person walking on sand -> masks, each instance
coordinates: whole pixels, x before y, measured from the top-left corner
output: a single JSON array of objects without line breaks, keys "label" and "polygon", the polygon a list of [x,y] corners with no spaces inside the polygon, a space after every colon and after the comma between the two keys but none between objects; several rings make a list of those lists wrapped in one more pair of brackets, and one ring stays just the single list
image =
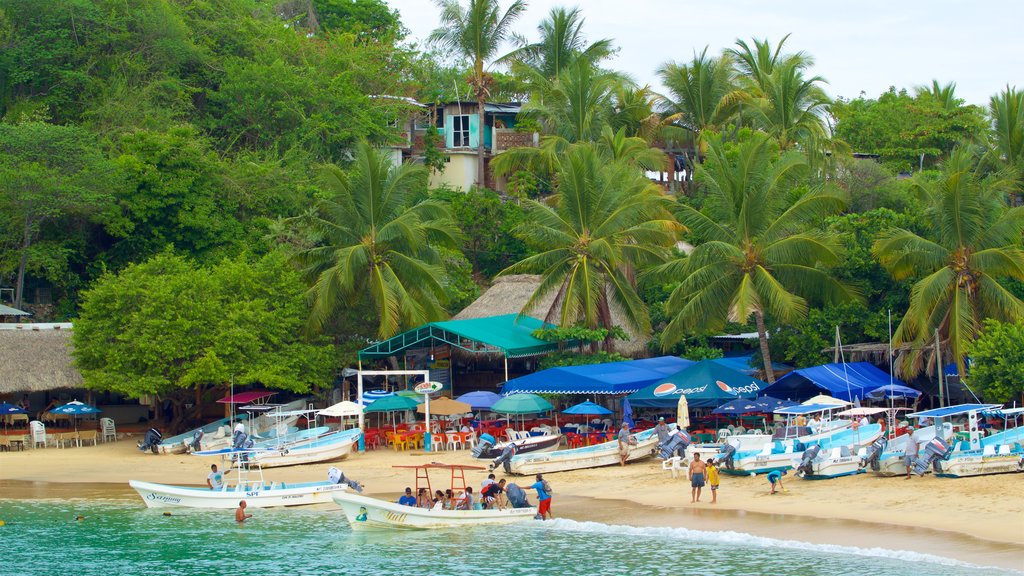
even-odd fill
[{"label": "person walking on sand", "polygon": [[702,488],[705,484],[706,464],[700,458],[699,453],[695,453],[688,469],[688,477],[691,483],[691,503],[699,502]]},{"label": "person walking on sand", "polygon": [[627,423],[623,422],[617,436],[620,461],[620,466],[624,466],[629,454],[629,429]]},{"label": "person walking on sand", "polygon": [[710,487],[712,494],[712,499],[711,504],[717,504],[717,491],[719,487],[720,479],[718,470],[714,463],[714,458],[708,458],[706,462],[706,468],[707,482]]},{"label": "person walking on sand", "polygon": [[913,435],[914,427],[909,425],[906,429],[907,437],[904,456],[904,463],[907,469],[906,479],[910,479],[913,468],[919,453],[919,446]]},{"label": "person walking on sand", "polygon": [[774,470],[768,473],[767,478],[771,485],[771,489],[770,494],[776,493],[776,483],[778,483],[779,488],[785,490],[782,481],[782,477],[788,473],[784,470],[780,471],[778,470]]},{"label": "person walking on sand", "polygon": [[247,519],[252,517],[252,514],[246,514],[247,503],[244,499],[239,502],[239,506],[236,510],[235,514],[235,518],[237,523],[244,523]]}]

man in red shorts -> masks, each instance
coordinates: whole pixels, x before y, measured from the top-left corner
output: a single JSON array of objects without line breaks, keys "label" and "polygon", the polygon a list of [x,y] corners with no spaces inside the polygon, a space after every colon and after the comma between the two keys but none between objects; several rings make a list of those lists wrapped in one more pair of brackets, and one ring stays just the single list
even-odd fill
[{"label": "man in red shorts", "polygon": [[542,520],[548,518],[553,519],[550,509],[551,505],[551,496],[545,485],[546,483],[543,479],[541,474],[536,474],[536,482],[529,487],[536,490],[539,502],[538,514]]}]

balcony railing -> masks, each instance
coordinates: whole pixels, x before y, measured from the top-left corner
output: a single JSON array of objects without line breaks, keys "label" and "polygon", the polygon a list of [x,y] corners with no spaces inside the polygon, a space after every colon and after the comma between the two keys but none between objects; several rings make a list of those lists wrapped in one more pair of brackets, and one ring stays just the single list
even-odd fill
[{"label": "balcony railing", "polygon": [[504,129],[494,128],[492,135],[492,154],[497,154],[508,149],[518,147],[535,147],[539,146],[539,134],[532,132],[521,132],[511,129]]}]

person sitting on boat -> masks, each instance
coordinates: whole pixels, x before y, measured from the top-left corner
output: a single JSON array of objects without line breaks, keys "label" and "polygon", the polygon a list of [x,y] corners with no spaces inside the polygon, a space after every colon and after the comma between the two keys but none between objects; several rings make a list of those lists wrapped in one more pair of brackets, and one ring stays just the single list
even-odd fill
[{"label": "person sitting on boat", "polygon": [[402,505],[411,506],[416,506],[417,502],[416,497],[412,493],[412,489],[406,486],[404,495],[399,498],[398,504]]},{"label": "person sitting on boat", "polygon": [[422,508],[429,509],[433,507],[434,501],[431,499],[427,489],[425,488],[419,488],[417,497],[417,501],[416,506]]},{"label": "person sitting on boat", "polygon": [[485,508],[493,508],[496,504],[499,510],[503,509],[502,495],[505,491],[506,479],[502,479],[499,481],[494,483],[488,484],[482,493],[482,502]]},{"label": "person sitting on boat", "polygon": [[815,414],[812,420],[808,424],[813,434],[822,431],[822,423],[820,414]]},{"label": "person sitting on boat", "polygon": [[462,498],[461,493],[457,499],[453,490],[449,488],[445,490],[444,499],[444,508],[450,510],[455,508],[456,501]]},{"label": "person sitting on boat", "polygon": [[432,510],[441,510],[446,508],[445,494],[440,490],[436,490],[433,502]]},{"label": "person sitting on boat", "polygon": [[211,464],[211,471],[207,479],[207,484],[211,490],[220,490],[223,486],[223,474],[231,472],[230,468],[223,473],[219,472],[216,464]]},{"label": "person sitting on boat", "polygon": [[476,498],[473,492],[473,488],[470,486],[466,486],[464,494],[462,498],[457,500],[456,504],[454,505],[454,509],[463,510],[473,510],[476,503]]}]

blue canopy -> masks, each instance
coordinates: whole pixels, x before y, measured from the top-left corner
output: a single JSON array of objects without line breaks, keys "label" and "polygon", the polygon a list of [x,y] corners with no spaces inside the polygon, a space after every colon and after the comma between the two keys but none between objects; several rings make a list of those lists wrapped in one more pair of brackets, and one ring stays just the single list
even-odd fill
[{"label": "blue canopy", "polygon": [[972,412],[987,411],[996,410],[1002,407],[998,404],[963,404],[933,409],[906,415],[911,418],[941,418],[951,416],[955,416]]},{"label": "blue canopy", "polygon": [[76,400],[50,410],[49,412],[54,414],[77,415],[93,414],[100,413],[101,410],[85,404]]},{"label": "blue canopy", "polygon": [[716,407],[741,397],[752,398],[768,385],[764,382],[720,365],[710,360],[703,360],[668,377],[662,379],[660,383],[654,384],[627,396],[633,407],[658,407],[662,408],[675,407],[679,400],[680,395],[685,395],[689,407]]},{"label": "blue canopy", "polygon": [[804,400],[817,394],[824,390],[836,398],[849,401],[863,398],[868,392],[891,383],[905,386],[904,382],[891,378],[889,374],[867,362],[855,362],[851,363],[831,363],[818,366],[794,370],[763,391],[776,397],[794,400]]},{"label": "blue canopy", "polygon": [[17,414],[26,414],[27,411],[18,406],[4,402],[5,403],[0,403],[0,415]]},{"label": "blue canopy", "polygon": [[626,394],[655,383],[693,364],[691,361],[672,356],[578,366],[557,367],[545,370],[510,380],[504,384],[501,394],[524,393],[599,394]]},{"label": "blue canopy", "polygon": [[493,392],[487,391],[473,391],[459,396],[456,400],[470,405],[473,410],[489,410],[497,401],[501,399],[501,396]]},{"label": "blue canopy", "polygon": [[728,415],[740,415],[764,411],[752,400],[748,399],[738,398],[738,399],[730,401],[720,406],[712,411],[713,414]]},{"label": "blue canopy", "polygon": [[762,396],[755,399],[755,404],[762,408],[766,412],[773,412],[778,409],[792,406],[796,404],[795,402],[780,399],[769,396]]},{"label": "blue canopy", "polygon": [[[753,352],[742,355],[730,356],[712,360],[715,362],[730,369],[750,375],[754,374],[759,370],[752,365],[754,353]],[[777,372],[791,370],[792,367],[784,364],[772,362],[773,370]]]},{"label": "blue canopy", "polygon": [[867,397],[872,399],[891,398],[916,398],[920,396],[921,392],[912,388],[895,384],[890,385],[886,385],[867,392]]},{"label": "blue canopy", "polygon": [[591,401],[586,401],[575,405],[563,411],[562,414],[583,415],[605,415],[612,414],[612,411]]}]

